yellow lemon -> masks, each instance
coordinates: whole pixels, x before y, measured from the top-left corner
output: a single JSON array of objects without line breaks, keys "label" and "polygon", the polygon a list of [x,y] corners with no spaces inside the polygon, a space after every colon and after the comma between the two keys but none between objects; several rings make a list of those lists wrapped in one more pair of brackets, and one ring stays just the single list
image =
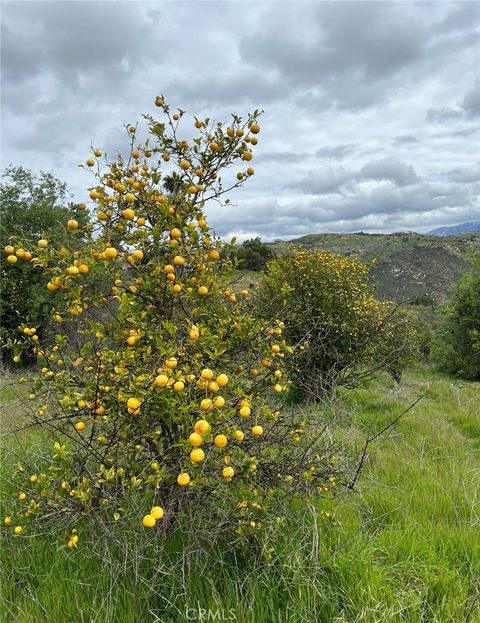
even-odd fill
[{"label": "yellow lemon", "polygon": [[150,514],[155,520],[159,520],[163,518],[164,516],[164,509],[159,506],[155,506],[151,509]]},{"label": "yellow lemon", "polygon": [[189,443],[193,446],[196,447],[201,446],[203,442],[203,438],[202,437],[199,433],[195,432],[191,433],[188,439]]},{"label": "yellow lemon", "polygon": [[136,397],[132,397],[127,400],[127,407],[129,411],[131,414],[139,412],[141,404],[142,404],[140,400]]},{"label": "yellow lemon", "polygon": [[214,406],[220,409],[224,407],[225,403],[225,399],[221,396],[217,396],[214,400]]},{"label": "yellow lemon", "polygon": [[239,430],[235,430],[233,434],[234,437],[237,441],[242,442],[245,437],[245,435],[243,431]]},{"label": "yellow lemon", "polygon": [[196,448],[190,452],[190,458],[192,462],[197,463],[201,462],[205,459],[205,455],[204,451],[200,448]]},{"label": "yellow lemon", "polygon": [[155,386],[162,388],[166,386],[169,380],[167,376],[163,374],[159,375],[158,375],[155,380]]},{"label": "yellow lemon", "polygon": [[222,434],[219,434],[215,436],[214,441],[214,445],[218,448],[223,448],[226,446],[228,441],[226,436]]},{"label": "yellow lemon", "polygon": [[177,479],[177,483],[181,486],[185,486],[189,485],[190,481],[190,477],[188,473],[183,472],[178,475]]},{"label": "yellow lemon", "polygon": [[105,257],[108,259],[113,259],[117,257],[118,253],[118,252],[115,248],[111,247],[107,247],[104,252]]},{"label": "yellow lemon", "polygon": [[230,479],[234,476],[235,472],[232,466],[227,466],[225,467],[224,467],[222,472],[225,479]]},{"label": "yellow lemon", "polygon": [[133,209],[129,208],[128,208],[124,210],[123,209],[122,216],[127,220],[133,220],[135,217],[135,213]]},{"label": "yellow lemon", "polygon": [[244,406],[240,408],[239,413],[241,417],[246,417],[250,416],[251,412],[251,411],[250,407],[246,406]]},{"label": "yellow lemon", "polygon": [[227,385],[229,381],[229,379],[227,375],[225,374],[221,374],[216,377],[216,383],[220,386],[218,387],[223,387]]},{"label": "yellow lemon", "polygon": [[210,430],[210,424],[204,419],[200,419],[195,423],[194,428],[195,432],[199,434],[199,435],[203,435],[207,434]]},{"label": "yellow lemon", "polygon": [[155,517],[151,514],[146,514],[143,518],[142,522],[144,527],[148,528],[152,528],[156,525],[156,521]]}]

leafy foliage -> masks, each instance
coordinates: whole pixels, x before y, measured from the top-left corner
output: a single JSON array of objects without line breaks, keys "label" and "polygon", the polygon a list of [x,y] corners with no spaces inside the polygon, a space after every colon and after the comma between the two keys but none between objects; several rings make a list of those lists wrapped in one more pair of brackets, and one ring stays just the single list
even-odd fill
[{"label": "leafy foliage", "polygon": [[[75,218],[84,224],[88,219],[87,214],[74,205],[66,205],[67,195],[65,184],[49,173],[42,172],[37,176],[27,169],[12,166],[3,171],[3,181],[0,185],[0,245],[5,248],[14,245],[13,252],[0,257],[0,313],[2,321],[0,332],[2,358],[8,361],[15,350],[16,338],[20,324],[25,322],[43,334],[52,306],[52,300],[44,286],[43,279],[40,271],[34,267],[31,261],[32,253],[29,249],[37,248],[38,240],[46,240],[60,245],[65,243],[67,238],[66,220]],[[8,254],[17,257],[16,270],[12,271],[7,259]],[[27,351],[27,359],[31,353]]]},{"label": "leafy foliage", "polygon": [[309,397],[322,398],[327,391],[338,385],[354,386],[365,375],[377,370],[386,370],[397,378],[416,351],[417,341],[407,315],[397,313],[391,302],[376,300],[369,282],[370,265],[364,264],[354,257],[348,258],[316,250],[310,252],[297,247],[291,254],[279,257],[269,263],[259,286],[259,306],[261,314],[266,318],[280,317],[285,322],[287,343],[296,346],[289,363],[289,372],[296,387]]},{"label": "leafy foliage", "polygon": [[473,260],[473,268],[459,280],[454,289],[451,301],[444,309],[444,318],[434,337],[432,349],[432,357],[441,370],[470,380],[480,380],[480,258]]},{"label": "leafy foliage", "polygon": [[205,531],[210,539],[215,531],[234,528],[237,537],[255,541],[260,535],[273,533],[278,523],[277,505],[311,493],[329,495],[335,484],[333,447],[321,451],[314,418],[307,422],[301,414],[279,410],[288,382],[283,375],[285,346],[282,321],[255,318],[247,291],[236,292],[230,284],[234,264],[230,258],[231,247],[217,238],[206,221],[204,207],[209,199],[218,200],[228,189],[242,185],[254,172],[249,163],[259,130],[257,111],[245,121],[234,115],[229,126],[195,118],[196,137],[189,143],[178,136],[183,111],[172,112],[160,96],[156,101],[164,116],[164,123],[147,116],[151,139],[139,145],[136,125],[125,128],[130,139],[129,159],[110,161],[96,148],[85,164],[94,177],[89,196],[96,214],[95,224],[81,226],[75,221],[67,223],[68,244],[40,248],[31,262],[48,278],[44,282],[55,307],[53,315],[62,330],[51,340],[39,340],[34,327],[22,324],[24,343],[33,345],[41,373],[32,377],[31,421],[51,435],[51,454],[30,465],[21,464],[14,476],[20,491],[9,522],[20,533],[37,518],[64,524],[70,548],[77,546],[79,525],[89,518],[107,526],[134,515],[136,525],[167,531],[195,516],[195,531]]},{"label": "leafy foliage", "polygon": [[273,257],[273,253],[267,245],[261,242],[261,239],[258,237],[254,239],[247,240],[240,246],[235,249],[234,256],[239,262],[240,268],[250,270],[258,271],[263,270],[267,262]]}]

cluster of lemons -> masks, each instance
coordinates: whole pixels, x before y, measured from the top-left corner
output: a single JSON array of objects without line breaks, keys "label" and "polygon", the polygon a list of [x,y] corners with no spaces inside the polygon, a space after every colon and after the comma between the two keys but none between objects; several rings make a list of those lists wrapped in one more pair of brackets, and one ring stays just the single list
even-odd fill
[{"label": "cluster of lemons", "polygon": [[[53,346],[34,344],[41,372],[32,385],[31,401],[39,401],[34,420],[40,425],[53,425],[68,436],[70,447],[63,450],[63,441],[52,455],[52,472],[44,476],[50,486],[31,482],[36,498],[36,512],[55,509],[86,516],[91,513],[95,491],[102,490],[101,506],[119,512],[115,496],[141,489],[155,504],[141,522],[149,529],[165,517],[172,501],[169,496],[190,495],[204,483],[232,490],[243,482],[263,487],[256,468],[262,461],[262,449],[279,442],[279,435],[271,442],[270,433],[278,416],[277,404],[288,384],[283,371],[286,350],[282,322],[266,323],[251,315],[248,290],[237,290],[228,277],[233,268],[223,243],[217,239],[205,220],[205,200],[223,195],[222,171],[237,162],[250,163],[260,130],[255,114],[243,123],[236,117],[227,128],[196,119],[194,127],[200,131],[200,142],[193,143],[177,139],[181,111],[172,114],[162,98],[156,101],[167,117],[166,125],[151,121],[151,133],[158,139],[157,144],[137,145],[137,127],[126,127],[131,140],[130,158],[101,166],[102,151],[96,148],[85,164],[95,177],[95,184],[89,191],[93,224],[82,227],[72,218],[65,225],[76,245],[59,249],[43,238],[38,241],[39,267],[47,273],[47,289],[65,303],[68,314],[54,309],[53,317],[59,324],[71,323],[70,331],[57,335]],[[255,174],[250,164],[233,174],[233,187]],[[81,336],[85,344],[72,350],[69,335]],[[25,327],[24,334],[35,343],[38,338],[34,327]],[[18,249],[7,247],[7,257],[22,257]],[[73,533],[66,545],[75,549],[79,536]],[[178,175],[169,179],[163,168],[170,165]],[[72,467],[88,463],[90,470],[76,473]],[[168,138],[163,135],[169,123],[173,129]],[[24,505],[17,516],[26,520]],[[68,452],[79,460],[66,460]]]},{"label": "cluster of lemons", "polygon": [[[31,251],[25,250],[22,246],[18,246],[15,250],[15,247],[11,245],[7,245],[4,247],[4,251],[7,256],[7,262],[13,265],[17,263],[18,259],[22,259],[23,261],[28,262],[34,257]],[[48,240],[42,238],[38,240],[37,245],[38,249],[43,249],[47,248],[48,244]]]}]

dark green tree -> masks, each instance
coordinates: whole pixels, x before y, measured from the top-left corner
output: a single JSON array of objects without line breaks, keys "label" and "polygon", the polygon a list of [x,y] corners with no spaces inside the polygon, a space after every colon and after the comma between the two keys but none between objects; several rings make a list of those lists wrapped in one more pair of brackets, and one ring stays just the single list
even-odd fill
[{"label": "dark green tree", "polygon": [[[2,249],[11,245],[16,251],[21,247],[34,255],[38,239],[44,239],[61,245],[67,236],[65,225],[68,219],[75,219],[82,223],[88,221],[88,214],[77,205],[67,203],[67,186],[48,171],[36,175],[31,171],[20,166],[11,166],[2,172],[2,181],[0,185],[0,244]],[[3,361],[10,359],[19,333],[19,325],[24,322],[36,327],[42,333],[51,311],[52,298],[46,289],[39,270],[30,262],[19,257],[14,271],[7,261],[7,253],[0,253],[0,355]],[[31,247],[27,249],[24,242],[20,245],[19,240],[28,241]]]},{"label": "dark green tree", "polygon": [[263,269],[268,261],[273,258],[273,253],[266,244],[262,243],[261,239],[258,236],[257,238],[248,240],[236,249],[235,254],[240,263],[240,268],[250,270],[259,271]]},{"label": "dark green tree", "polygon": [[457,283],[453,291],[451,301],[443,310],[443,320],[434,337],[432,348],[432,358],[441,370],[471,380],[480,380],[480,257],[472,259],[472,269],[463,275]]}]

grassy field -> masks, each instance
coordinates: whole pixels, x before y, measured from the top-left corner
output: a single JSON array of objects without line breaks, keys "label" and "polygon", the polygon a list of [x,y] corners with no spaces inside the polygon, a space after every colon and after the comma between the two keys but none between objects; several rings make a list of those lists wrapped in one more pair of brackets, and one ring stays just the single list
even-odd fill
[{"label": "grassy field", "polygon": [[[344,403],[343,432],[361,440],[376,433],[421,394],[423,400],[388,433],[371,446],[368,462],[355,492],[339,495],[334,513],[340,524],[334,527],[323,521],[316,509],[301,513],[301,526],[293,518],[282,542],[277,542],[271,563],[266,563],[224,543],[213,543],[208,550],[192,538],[162,544],[135,528],[111,536],[108,543],[92,534],[74,553],[49,534],[3,539],[0,569],[0,620],[12,623],[169,623],[188,621],[238,621],[242,623],[312,622],[319,623],[399,623],[452,623],[480,621],[480,410],[480,385],[463,383],[423,368],[407,374],[399,388],[383,379],[346,396]],[[21,421],[22,415],[10,388],[1,390],[3,434]],[[3,436],[1,446],[34,448],[39,438],[28,432],[14,438]],[[3,456],[2,511],[6,515],[10,453]]]}]

